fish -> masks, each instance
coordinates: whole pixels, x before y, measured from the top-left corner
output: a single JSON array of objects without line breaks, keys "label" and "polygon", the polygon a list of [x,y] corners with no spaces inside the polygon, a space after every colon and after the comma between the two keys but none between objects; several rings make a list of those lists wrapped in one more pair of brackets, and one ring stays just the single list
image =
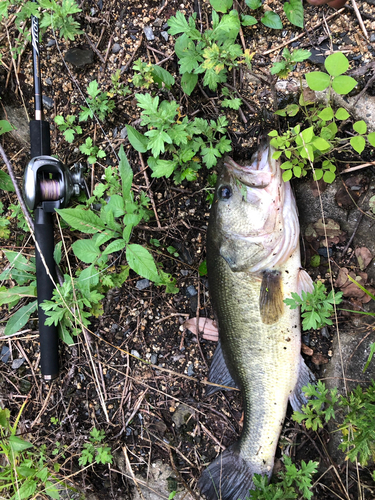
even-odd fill
[{"label": "fish", "polygon": [[[301,267],[299,240],[299,223],[296,202],[289,182],[283,182],[279,161],[273,158],[274,150],[265,139],[248,164],[240,165],[228,157],[218,177],[207,232],[207,266],[210,295],[219,331],[219,339],[210,368],[209,379],[212,383],[239,388],[242,394],[244,417],[242,433],[237,441],[223,451],[203,472],[198,482],[201,494],[209,500],[244,500],[254,486],[253,477],[256,473],[271,478],[278,441],[282,429],[289,401],[293,409],[300,410],[307,401],[301,387],[316,380],[301,356],[301,329],[299,308],[291,309],[285,305],[284,299],[290,297],[292,292],[312,291],[312,280]],[[210,395],[221,389],[212,385],[206,392]]]}]

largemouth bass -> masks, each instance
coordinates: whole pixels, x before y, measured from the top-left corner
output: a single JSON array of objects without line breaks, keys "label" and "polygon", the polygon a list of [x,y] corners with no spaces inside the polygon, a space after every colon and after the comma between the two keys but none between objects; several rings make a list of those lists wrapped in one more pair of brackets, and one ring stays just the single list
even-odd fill
[{"label": "largemouth bass", "polygon": [[249,164],[242,167],[229,158],[218,178],[207,234],[207,263],[210,293],[219,329],[219,343],[214,355],[210,371],[210,381],[220,384],[238,387],[242,392],[244,411],[244,423],[240,439],[224,451],[203,473],[199,481],[200,492],[209,499],[243,500],[254,487],[252,478],[255,473],[271,477],[276,449],[289,400],[295,410],[306,402],[301,388],[315,378],[302,360],[300,352],[301,345],[300,310],[286,307],[283,301],[293,292],[312,291],[312,282],[307,273],[301,269],[299,242],[299,225],[296,204],[289,182],[283,183],[278,161],[272,159],[273,149],[265,142]]}]

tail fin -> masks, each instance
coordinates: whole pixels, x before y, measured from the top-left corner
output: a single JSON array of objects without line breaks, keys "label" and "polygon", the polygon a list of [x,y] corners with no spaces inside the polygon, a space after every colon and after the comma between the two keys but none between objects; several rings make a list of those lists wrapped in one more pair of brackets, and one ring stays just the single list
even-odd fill
[{"label": "tail fin", "polygon": [[201,493],[208,500],[244,500],[249,494],[249,490],[254,488],[252,477],[254,473],[261,473],[252,469],[249,463],[244,460],[235,445],[228,448],[205,469],[198,483]]}]

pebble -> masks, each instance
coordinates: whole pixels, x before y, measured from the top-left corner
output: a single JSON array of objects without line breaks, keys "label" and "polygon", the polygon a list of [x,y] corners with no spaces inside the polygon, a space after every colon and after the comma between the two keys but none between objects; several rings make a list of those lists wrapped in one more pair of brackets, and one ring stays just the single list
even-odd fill
[{"label": "pebble", "polygon": [[132,351],[131,349],[131,355],[132,355],[138,358],[141,358],[140,354],[137,350],[133,349]]},{"label": "pebble", "polygon": [[189,376],[193,376],[194,375],[193,364],[190,364],[188,367],[187,371],[187,375]]},{"label": "pebble", "polygon": [[48,109],[53,109],[54,107],[54,100],[51,98],[47,96],[43,95],[42,98],[43,105]]},{"label": "pebble", "polygon": [[143,290],[150,286],[150,281],[147,279],[141,279],[143,280],[138,280],[136,284],[136,288],[139,290]]},{"label": "pebble", "polygon": [[193,296],[197,295],[197,291],[193,285],[189,285],[191,286],[187,287],[186,293],[188,297],[195,297]]},{"label": "pebble", "polygon": [[20,358],[13,360],[12,364],[12,368],[13,370],[17,370],[25,361],[25,358],[21,357],[23,358]]},{"label": "pebble", "polygon": [[326,338],[329,339],[330,337],[328,330],[328,328],[327,327],[323,327],[321,330],[321,335]]},{"label": "pebble", "polygon": [[87,65],[92,64],[94,59],[94,52],[90,49],[82,49],[73,47],[68,50],[65,54],[65,60],[70,63],[74,66],[79,67],[83,67]]},{"label": "pebble", "polygon": [[0,360],[5,363],[9,360],[10,354],[10,350],[8,346],[3,346],[0,355]]},{"label": "pebble", "polygon": [[370,42],[375,42],[375,33],[373,33],[375,32],[371,33],[370,38]]},{"label": "pebble", "polygon": [[[326,247],[323,247],[318,249],[318,254],[326,258],[328,258],[327,249]],[[329,255],[331,258],[332,254],[332,250],[333,249],[329,248]]]},{"label": "pebble", "polygon": [[309,346],[310,342],[310,334],[304,334],[306,335],[302,335],[302,342],[307,346]]},{"label": "pebble", "polygon": [[45,80],[45,84],[51,86],[53,83],[52,79],[49,77],[48,76]]},{"label": "pebble", "polygon": [[49,39],[47,43],[47,47],[51,47],[55,46],[56,42],[56,40],[54,39]]},{"label": "pebble", "polygon": [[145,34],[147,40],[151,41],[155,39],[155,37],[152,28],[149,26],[145,26],[143,30]]},{"label": "pebble", "polygon": [[154,26],[157,27],[161,27],[163,23],[162,19],[158,18],[157,17],[153,23]]},{"label": "pebble", "polygon": [[112,47],[112,53],[115,54],[119,53],[121,49],[121,45],[119,43],[115,43]]},{"label": "pebble", "polygon": [[182,270],[180,271],[183,276],[188,276],[189,274],[189,270]]},{"label": "pebble", "polygon": [[111,333],[115,333],[117,332],[119,328],[118,324],[114,323],[113,323],[111,327]]},{"label": "pebble", "polygon": [[121,139],[125,139],[128,135],[128,133],[126,127],[125,127],[121,130],[120,135]]},{"label": "pebble", "polygon": [[169,37],[168,33],[165,31],[161,31],[160,35],[164,38],[165,41],[168,41]]},{"label": "pebble", "polygon": [[153,355],[152,353],[150,360],[152,364],[156,364],[158,359],[158,355],[154,353]]}]

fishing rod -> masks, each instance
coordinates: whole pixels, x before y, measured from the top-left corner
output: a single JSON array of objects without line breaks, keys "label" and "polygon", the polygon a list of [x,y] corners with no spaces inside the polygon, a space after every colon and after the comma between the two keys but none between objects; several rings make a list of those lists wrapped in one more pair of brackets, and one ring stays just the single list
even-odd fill
[{"label": "fishing rod", "polygon": [[53,215],[55,209],[66,208],[72,195],[78,195],[84,187],[83,171],[84,167],[80,164],[75,164],[71,172],[60,160],[51,156],[49,122],[45,120],[43,114],[42,85],[40,65],[39,34],[39,23],[37,17],[31,16],[31,25],[35,118],[29,122],[31,148],[30,153],[31,158],[25,170],[23,186],[25,201],[28,208],[34,212],[34,227],[36,262],[36,271],[41,367],[42,376],[47,382],[59,377],[58,327],[54,325],[47,326],[45,322],[47,317],[41,306],[44,300],[51,300],[56,281],[56,266],[53,255],[54,249],[54,224]]}]

